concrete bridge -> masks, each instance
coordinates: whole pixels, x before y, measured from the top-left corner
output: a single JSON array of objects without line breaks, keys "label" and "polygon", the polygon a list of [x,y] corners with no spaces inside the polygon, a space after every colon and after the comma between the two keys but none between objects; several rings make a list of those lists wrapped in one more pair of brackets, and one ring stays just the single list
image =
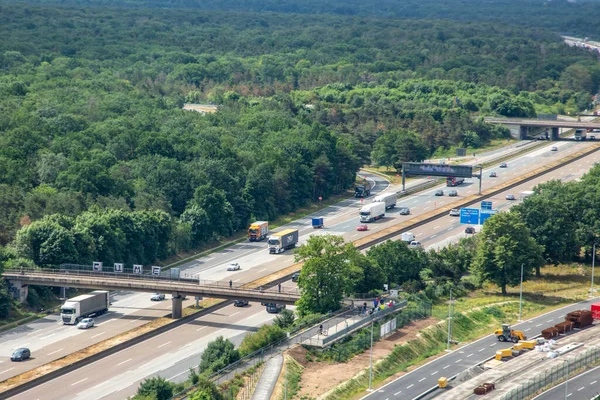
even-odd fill
[{"label": "concrete bridge", "polygon": [[600,122],[586,121],[575,121],[559,120],[537,119],[515,118],[505,118],[485,117],[484,121],[488,123],[506,125],[509,129],[512,128],[510,133],[515,133],[513,129],[518,129],[517,134],[513,135],[518,139],[526,139],[531,136],[540,134],[540,129],[546,129],[550,130],[549,137],[550,140],[559,140],[559,128],[584,129],[600,129]]},{"label": "concrete bridge", "polygon": [[215,281],[202,281],[197,279],[181,278],[108,272],[99,272],[59,269],[34,269],[24,268],[5,270],[2,275],[8,281],[10,289],[14,296],[23,301],[27,298],[28,285],[82,288],[106,290],[123,290],[154,293],[172,293],[172,318],[180,318],[182,314],[182,297],[185,295],[236,300],[234,299],[282,304],[293,304],[300,299],[300,294],[297,289],[281,288],[277,287],[266,289],[254,289],[231,285],[227,282]]}]

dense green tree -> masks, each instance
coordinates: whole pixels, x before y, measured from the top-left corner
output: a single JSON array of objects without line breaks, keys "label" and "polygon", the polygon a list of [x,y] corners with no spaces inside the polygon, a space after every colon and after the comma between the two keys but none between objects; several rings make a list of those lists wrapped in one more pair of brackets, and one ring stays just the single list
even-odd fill
[{"label": "dense green tree", "polygon": [[313,235],[296,251],[295,258],[296,262],[304,262],[301,272],[298,285],[301,292],[301,297],[297,304],[299,316],[311,313],[325,313],[339,309],[344,296],[350,294],[361,274],[360,266],[357,265],[358,251],[351,243],[345,243],[342,237],[329,235]]},{"label": "dense green tree", "polygon": [[524,264],[523,277],[524,282],[531,277],[532,272],[543,265],[544,261],[542,256],[543,247],[536,242],[518,213],[514,212],[498,213],[486,221],[479,235],[477,249],[473,263],[473,269],[482,281],[492,282],[500,287],[503,295],[507,294],[506,287],[519,284],[521,277],[521,265]]},{"label": "dense green tree", "polygon": [[230,364],[236,361],[240,358],[240,354],[229,339],[225,339],[222,335],[213,340],[214,341],[209,342],[201,357],[201,361],[199,365],[199,372],[205,375],[209,375],[214,372],[218,371]]},{"label": "dense green tree", "polygon": [[196,391],[190,396],[190,400],[221,400],[223,398],[216,385],[205,377],[201,375],[196,385]]},{"label": "dense green tree", "polygon": [[427,260],[424,252],[420,249],[410,249],[406,242],[389,240],[384,243],[370,248],[367,252],[367,257],[385,273],[388,285],[391,287],[392,283],[400,285],[413,280],[419,280],[420,276],[420,271],[425,267]]},{"label": "dense green tree", "polygon": [[160,377],[155,377],[151,378],[148,378],[141,382],[136,395],[149,397],[154,398],[157,400],[168,400],[172,398],[173,392],[173,388],[171,383],[164,378]]}]

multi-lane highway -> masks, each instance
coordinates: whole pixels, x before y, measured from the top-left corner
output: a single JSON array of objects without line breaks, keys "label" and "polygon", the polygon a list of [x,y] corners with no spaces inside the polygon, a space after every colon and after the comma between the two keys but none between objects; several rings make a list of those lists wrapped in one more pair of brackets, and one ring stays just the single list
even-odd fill
[{"label": "multi-lane highway", "polygon": [[[496,351],[501,348],[502,343],[492,334],[481,339],[463,346],[408,373],[367,395],[362,399],[369,400],[396,400],[413,399],[436,385],[440,377],[451,377],[494,356]],[[590,305],[599,301],[600,297],[591,299],[562,308],[514,325],[517,329],[522,330],[528,337],[538,335],[543,328],[553,325],[560,321],[564,321],[564,316],[569,312],[581,309],[589,309]],[[437,398],[452,399],[452,391],[444,392],[438,391],[426,398],[431,398],[438,394]],[[574,397],[581,400],[587,397]]]},{"label": "multi-lane highway", "polygon": [[600,395],[600,366],[599,366],[569,379],[568,383],[564,382],[541,394],[535,397],[534,400],[563,400],[566,398],[573,400],[582,399],[588,400]]},{"label": "multi-lane highway", "polygon": [[[75,398],[79,394],[85,398],[96,398],[101,395],[110,398],[122,398],[134,393],[138,383],[143,378],[157,374],[174,380],[183,379],[189,366],[197,364],[206,343],[221,334],[238,342],[246,331],[255,329],[273,317],[265,313],[264,308],[256,305],[244,309],[225,307],[215,314],[198,318],[192,323],[177,328],[156,338],[168,338],[162,343],[145,342],[26,392],[15,398]],[[184,274],[201,274],[203,279],[231,279],[236,282],[246,282],[271,273],[294,262],[291,254],[269,255],[262,244],[251,244],[242,244],[207,257],[201,258],[182,268]],[[326,229],[315,231],[309,227],[310,219],[304,218],[291,225],[301,228],[301,240],[306,240],[309,234],[341,234],[349,241],[368,233],[355,232],[360,201],[352,199],[327,209],[322,213],[326,218]],[[550,144],[543,149],[510,161],[507,169],[496,169],[499,176],[493,180],[484,178],[484,188],[493,186],[501,181],[513,179],[520,171],[537,168],[543,160],[554,160],[581,150],[587,143],[563,142],[555,145],[559,147],[559,152],[549,152]],[[434,198],[432,189],[416,196],[404,198],[398,204],[410,206],[413,215],[430,211],[435,207],[450,204],[455,198]],[[53,341],[52,337],[44,339],[52,342],[33,352],[34,357],[44,354],[51,358],[53,351],[59,350],[69,352],[76,349],[68,345],[70,337],[60,339],[68,342]],[[436,231],[448,231],[449,223],[456,223],[454,219],[434,225],[429,224],[419,229],[425,229],[422,234],[415,230],[419,239],[426,244],[426,240],[436,241],[437,237],[432,237]],[[103,324],[93,330],[77,333],[77,337],[95,338],[96,341],[112,336],[115,331],[101,331]],[[411,218],[399,216],[394,209],[385,220],[371,225],[370,230],[375,231],[396,223],[399,218]],[[476,193],[475,183],[457,188],[461,196]],[[233,260],[242,264],[242,271],[226,272],[224,266]],[[57,397],[48,397],[48,393],[54,393],[54,386],[68,387],[70,396],[57,390]],[[39,328],[40,344],[41,339],[53,333]],[[232,325],[221,325],[222,332],[208,328],[216,323]],[[373,178],[380,182],[375,192],[387,185],[378,178]],[[571,163],[584,170],[588,164]],[[428,233],[427,229],[431,230],[430,239],[422,238]],[[74,327],[58,327],[78,332]],[[0,379],[10,375],[14,371],[7,371]],[[23,344],[15,340],[13,348]],[[168,302],[155,307],[169,307]],[[119,305],[120,300],[116,298],[115,307]],[[116,321],[106,327],[117,326]],[[29,324],[25,329],[36,329]],[[222,321],[212,319],[222,317]],[[136,310],[137,304],[131,307]]]}]

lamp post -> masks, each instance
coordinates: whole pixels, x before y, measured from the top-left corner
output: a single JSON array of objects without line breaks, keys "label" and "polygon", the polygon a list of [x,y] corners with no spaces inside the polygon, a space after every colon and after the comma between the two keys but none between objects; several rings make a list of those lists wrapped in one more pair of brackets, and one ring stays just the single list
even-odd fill
[{"label": "lamp post", "polygon": [[592,261],[592,271],[591,282],[590,297],[593,297],[594,285],[594,278],[595,260],[596,253],[595,251],[596,243],[593,244]]},{"label": "lamp post", "polygon": [[569,371],[569,365],[570,363],[568,359],[567,360],[563,360],[563,364],[565,361],[567,364],[567,371],[565,385],[565,400],[567,400],[568,396],[568,389]]},{"label": "lamp post", "polygon": [[368,390],[371,391],[372,391],[372,365],[373,345],[373,335],[374,323],[372,318],[371,323],[371,337],[370,356],[370,362],[369,381],[369,386]]},{"label": "lamp post", "polygon": [[450,288],[449,312],[448,310],[448,334],[447,347],[446,351],[448,352],[450,351],[451,337],[451,324],[452,318],[451,314],[452,310],[452,291]]},{"label": "lamp post", "polygon": [[521,272],[520,291],[520,300],[519,317],[519,321],[522,321],[522,305],[523,283],[523,279],[524,263],[522,263],[521,268]]}]

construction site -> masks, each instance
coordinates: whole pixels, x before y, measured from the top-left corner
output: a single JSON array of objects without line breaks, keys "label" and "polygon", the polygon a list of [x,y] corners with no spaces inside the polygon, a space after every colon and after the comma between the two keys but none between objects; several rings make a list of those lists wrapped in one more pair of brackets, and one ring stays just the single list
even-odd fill
[{"label": "construction site", "polygon": [[593,304],[590,310],[580,310],[564,314],[564,321],[549,327],[542,327],[540,332],[527,339],[523,332],[511,329],[510,325],[504,325],[494,332],[499,342],[495,357],[471,368],[451,379],[441,378],[438,383],[438,388],[429,398],[454,400],[461,399],[475,399],[480,398],[505,400],[530,399],[546,390],[563,382],[569,377],[573,377],[591,368],[600,363],[600,304]]}]

